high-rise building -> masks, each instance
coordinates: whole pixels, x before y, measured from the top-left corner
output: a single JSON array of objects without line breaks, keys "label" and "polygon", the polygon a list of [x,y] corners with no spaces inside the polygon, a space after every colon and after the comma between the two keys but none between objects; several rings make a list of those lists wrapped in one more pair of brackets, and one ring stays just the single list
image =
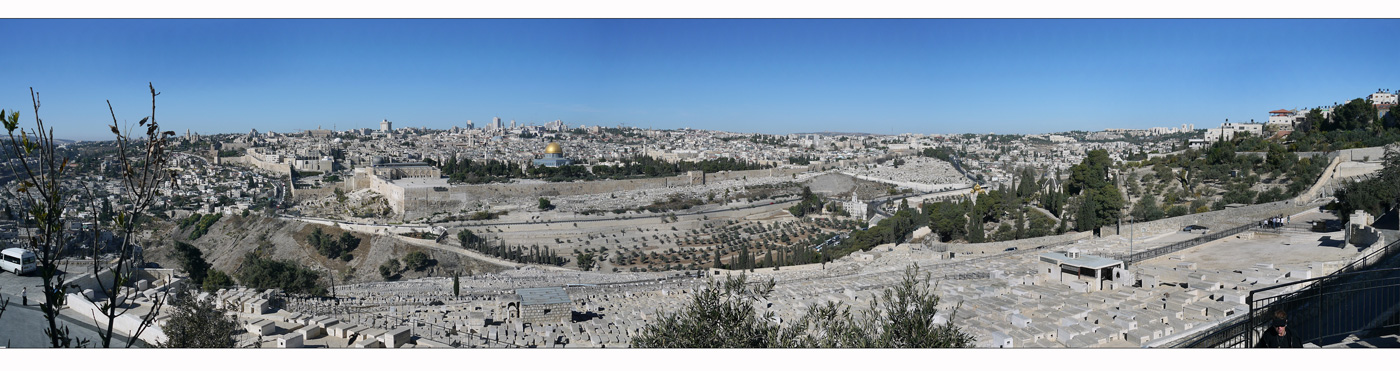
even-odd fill
[{"label": "high-rise building", "polygon": [[384,132],[388,132],[392,131],[392,123],[386,120],[385,118],[380,124],[380,130]]}]

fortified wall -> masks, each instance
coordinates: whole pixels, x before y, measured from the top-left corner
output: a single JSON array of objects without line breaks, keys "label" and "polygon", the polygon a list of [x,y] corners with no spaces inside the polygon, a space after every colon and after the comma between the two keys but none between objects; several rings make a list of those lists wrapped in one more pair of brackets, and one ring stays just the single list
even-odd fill
[{"label": "fortified wall", "polygon": [[245,155],[240,156],[226,157],[219,157],[218,162],[225,164],[238,164],[250,166],[266,171],[281,175],[289,175],[291,170],[290,164],[269,162],[255,156]]}]

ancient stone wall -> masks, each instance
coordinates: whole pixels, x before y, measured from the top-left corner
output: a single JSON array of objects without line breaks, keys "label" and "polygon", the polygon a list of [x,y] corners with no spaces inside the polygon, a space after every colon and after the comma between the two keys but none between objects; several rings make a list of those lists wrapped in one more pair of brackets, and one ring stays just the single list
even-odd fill
[{"label": "ancient stone wall", "polygon": [[319,188],[296,188],[292,190],[293,199],[297,201],[308,199],[320,198],[329,196],[334,194],[335,189],[339,188],[345,183],[339,182],[334,182],[332,183],[325,183]]},{"label": "ancient stone wall", "polygon": [[265,161],[258,157],[245,154],[246,155],[234,157],[220,157],[220,162],[227,164],[243,164],[251,166],[280,175],[290,175],[291,166],[284,163],[274,163]]},{"label": "ancient stone wall", "polygon": [[571,320],[571,303],[558,303],[554,304],[546,304],[526,305],[521,308],[521,321],[535,325],[563,323],[569,323]]}]

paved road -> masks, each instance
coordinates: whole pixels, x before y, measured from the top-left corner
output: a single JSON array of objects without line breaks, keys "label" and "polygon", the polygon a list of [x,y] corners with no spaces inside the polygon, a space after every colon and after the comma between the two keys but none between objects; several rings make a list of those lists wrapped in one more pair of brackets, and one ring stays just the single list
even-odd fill
[{"label": "paved road", "polygon": [[[34,276],[16,276],[10,273],[0,273],[0,300],[9,299],[10,303],[0,318],[0,346],[15,348],[49,348],[49,339],[44,333],[47,323],[39,306],[42,296],[41,278]],[[94,344],[100,343],[96,327],[90,323],[81,321],[66,311],[59,314],[59,326],[67,325],[71,331],[72,336],[79,339],[89,339]],[[29,306],[23,306],[20,294],[22,287],[28,287]],[[127,337],[115,335],[113,347],[125,347]],[[142,347],[143,343],[135,346]]]},{"label": "paved road", "polygon": [[[8,307],[0,318],[0,346],[5,346],[13,348],[49,348],[49,339],[44,332],[47,327],[47,322],[37,304],[31,299],[30,306],[20,306],[20,297],[13,297]],[[81,324],[76,320],[60,314],[59,320],[60,326],[67,325],[73,337],[80,339],[90,339],[89,348],[100,342],[95,326],[88,324]],[[125,346],[125,337],[117,335],[120,340],[114,339],[114,346]]]}]

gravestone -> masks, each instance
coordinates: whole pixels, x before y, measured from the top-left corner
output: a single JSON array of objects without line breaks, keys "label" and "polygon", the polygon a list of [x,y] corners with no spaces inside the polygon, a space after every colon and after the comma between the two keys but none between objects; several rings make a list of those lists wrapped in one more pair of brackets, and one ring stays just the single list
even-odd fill
[{"label": "gravestone", "polygon": [[303,345],[303,335],[296,333],[291,333],[282,335],[278,339],[278,348],[301,348]]}]

